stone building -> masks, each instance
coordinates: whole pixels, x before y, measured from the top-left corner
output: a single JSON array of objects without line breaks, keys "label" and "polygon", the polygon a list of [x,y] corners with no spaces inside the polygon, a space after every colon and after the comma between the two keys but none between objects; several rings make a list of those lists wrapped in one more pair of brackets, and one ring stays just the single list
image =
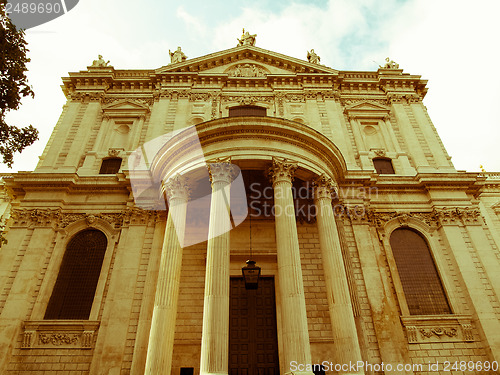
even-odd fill
[{"label": "stone building", "polygon": [[[3,177],[0,211],[7,223],[4,234],[8,242],[0,248],[0,374],[293,374],[301,373],[426,374],[498,373],[500,354],[500,174],[456,171],[422,102],[427,90],[427,80],[404,72],[392,60],[376,71],[340,71],[322,65],[312,49],[306,61],[255,47],[255,36],[244,33],[237,47],[188,60],[180,48],[171,53],[172,63],[154,70],[118,70],[100,58],[86,69],[62,78],[66,104],[35,170]],[[261,269],[257,289],[246,289],[241,270],[250,257]]]}]

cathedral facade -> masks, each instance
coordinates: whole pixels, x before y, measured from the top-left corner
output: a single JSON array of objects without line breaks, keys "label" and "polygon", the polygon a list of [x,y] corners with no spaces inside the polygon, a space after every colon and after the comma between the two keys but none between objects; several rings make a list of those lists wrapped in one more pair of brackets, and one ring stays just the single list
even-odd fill
[{"label": "cathedral facade", "polygon": [[407,74],[390,60],[376,71],[340,71],[324,66],[312,49],[306,61],[255,47],[255,36],[245,33],[234,48],[189,60],[179,48],[171,54],[172,63],[154,70],[119,70],[99,57],[91,66],[62,79],[67,102],[35,170],[3,177],[0,211],[6,224],[0,255],[0,374],[159,374],[399,374],[497,374],[500,356],[500,173],[466,173],[455,169],[423,104],[428,82],[417,75]]}]

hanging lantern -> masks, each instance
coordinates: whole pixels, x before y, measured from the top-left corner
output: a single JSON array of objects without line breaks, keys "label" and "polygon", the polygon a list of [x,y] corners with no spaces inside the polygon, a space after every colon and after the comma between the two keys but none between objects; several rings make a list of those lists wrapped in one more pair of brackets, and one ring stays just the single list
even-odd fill
[{"label": "hanging lantern", "polygon": [[246,266],[242,267],[242,272],[244,279],[245,285],[245,289],[250,290],[254,290],[258,288],[258,282],[260,275],[261,271],[260,267],[256,266],[256,262],[251,260],[247,260],[246,262]]}]

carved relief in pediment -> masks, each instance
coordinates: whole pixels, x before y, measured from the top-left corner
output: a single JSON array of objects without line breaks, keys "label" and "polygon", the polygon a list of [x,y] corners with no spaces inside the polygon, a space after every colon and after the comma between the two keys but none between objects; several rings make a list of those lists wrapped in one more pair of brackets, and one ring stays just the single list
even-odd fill
[{"label": "carved relief in pediment", "polygon": [[271,72],[260,65],[245,63],[246,64],[238,64],[231,67],[224,72],[230,77],[264,77]]}]

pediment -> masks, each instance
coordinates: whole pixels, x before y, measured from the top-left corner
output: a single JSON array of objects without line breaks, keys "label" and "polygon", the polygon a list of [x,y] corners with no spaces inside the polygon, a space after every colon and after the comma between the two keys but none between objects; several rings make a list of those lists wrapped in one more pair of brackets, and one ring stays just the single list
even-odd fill
[{"label": "pediment", "polygon": [[112,110],[116,109],[127,110],[149,110],[149,106],[145,103],[140,102],[135,100],[122,99],[118,99],[118,100],[111,101],[110,103],[106,104],[101,108],[104,110]]},{"label": "pediment", "polygon": [[338,71],[322,65],[310,63],[308,61],[299,59],[263,49],[253,46],[241,46],[200,57],[186,60],[182,62],[167,65],[156,70],[155,74],[198,72],[199,74],[218,75],[226,75],[236,77],[240,76],[247,77],[263,77],[269,75],[285,75],[305,73],[310,74],[337,74]]},{"label": "pediment", "polygon": [[357,102],[346,106],[345,111],[349,116],[356,118],[356,117],[377,118],[383,118],[389,114],[390,108],[377,102],[372,101],[368,100]]},{"label": "pediment", "polygon": [[135,117],[143,115],[150,111],[150,107],[147,103],[136,100],[126,99],[110,99],[108,103],[103,105],[102,109],[105,114],[114,117]]}]

